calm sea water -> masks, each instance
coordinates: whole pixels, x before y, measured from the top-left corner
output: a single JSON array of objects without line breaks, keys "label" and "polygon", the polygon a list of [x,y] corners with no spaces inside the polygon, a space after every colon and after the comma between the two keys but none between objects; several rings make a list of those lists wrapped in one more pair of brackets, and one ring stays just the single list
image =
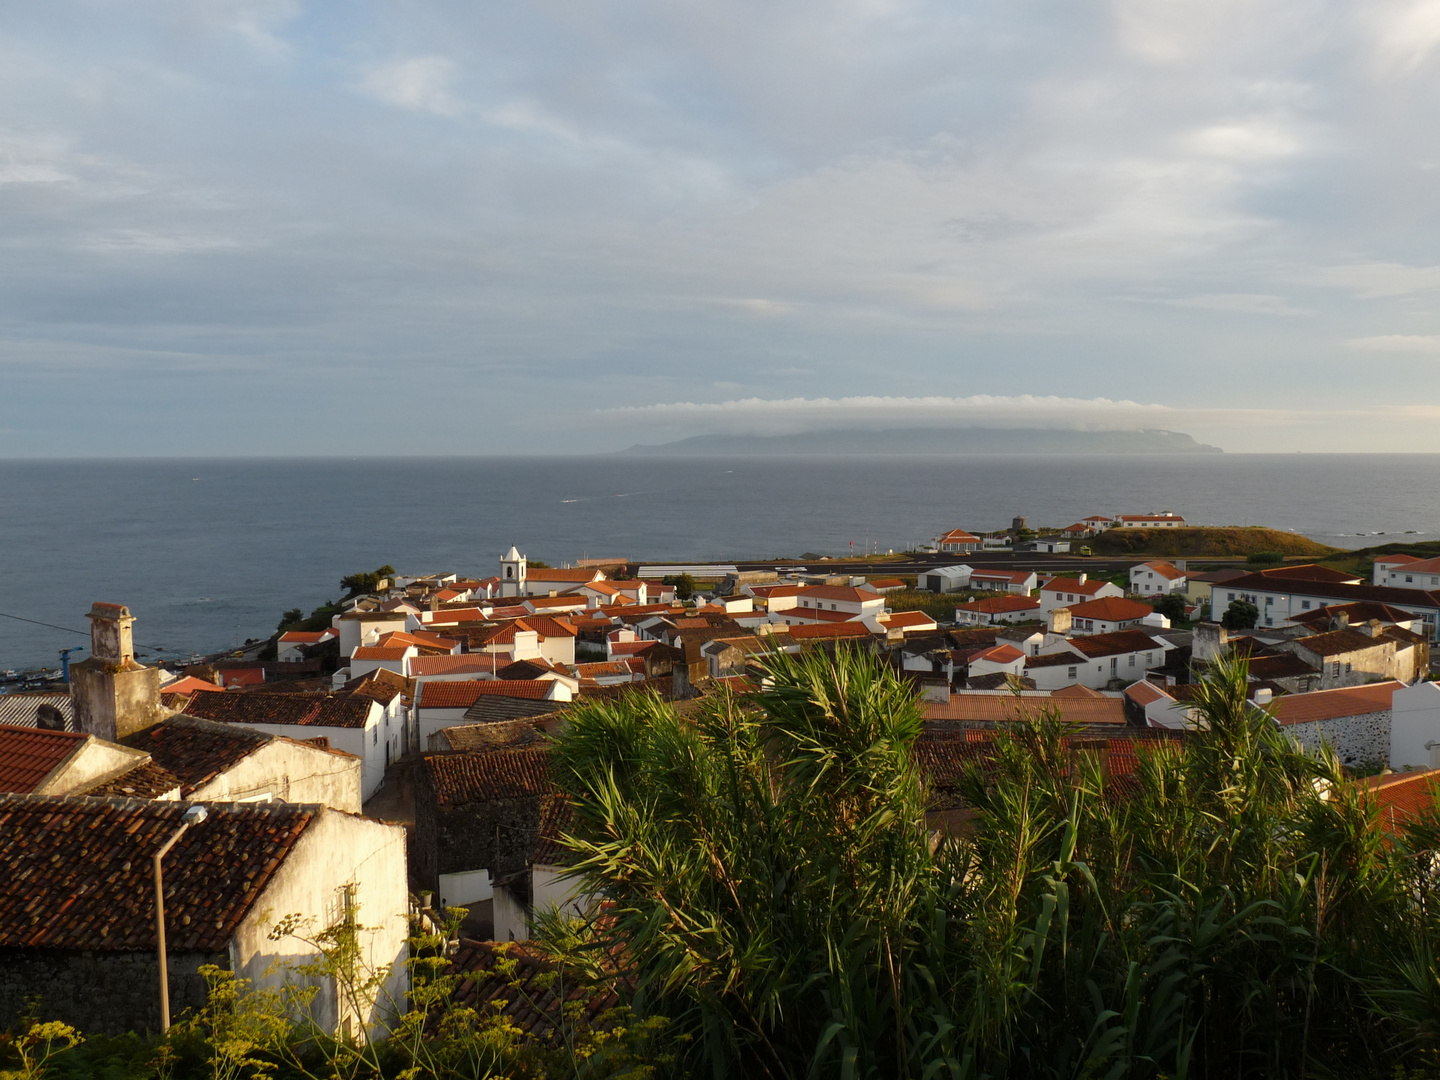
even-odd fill
[{"label": "calm sea water", "polygon": [[[170,652],[211,651],[272,632],[283,609],[312,607],[340,594],[339,577],[390,562],[403,572],[493,573],[509,544],[554,564],[587,556],[695,560],[846,552],[869,543],[900,550],[959,524],[971,529],[1002,527],[1022,513],[1034,524],[1065,525],[1087,514],[1171,509],[1200,524],[1267,524],[1341,546],[1366,546],[1372,533],[1440,536],[1440,455],[1201,455],[1145,458],[1131,456],[910,458],[665,459],[613,457],[506,459],[0,461],[0,611],[84,631],[84,614],[95,599],[128,604],[137,617],[136,642]],[[58,649],[86,638],[0,618],[0,668],[56,665]]]}]

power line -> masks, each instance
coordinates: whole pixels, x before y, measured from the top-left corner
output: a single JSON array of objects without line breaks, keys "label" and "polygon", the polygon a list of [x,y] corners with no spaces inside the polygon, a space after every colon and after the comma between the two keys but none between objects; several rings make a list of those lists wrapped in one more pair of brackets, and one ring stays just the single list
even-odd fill
[{"label": "power line", "polygon": [[[1,617],[58,630],[86,637],[91,637],[89,632],[74,629],[14,615],[8,613],[0,612]],[[165,651],[163,647],[136,643],[137,647],[154,651]]]},{"label": "power line", "polygon": [[91,636],[87,631],[81,631],[31,619],[0,612],[0,616],[14,620],[59,630],[70,633],[78,634],[85,637]]}]

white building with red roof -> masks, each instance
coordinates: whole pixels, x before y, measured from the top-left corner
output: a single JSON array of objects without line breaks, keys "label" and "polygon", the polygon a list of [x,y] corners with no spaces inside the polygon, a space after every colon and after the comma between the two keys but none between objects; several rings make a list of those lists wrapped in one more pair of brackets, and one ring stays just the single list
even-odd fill
[{"label": "white building with red roof", "polygon": [[981,599],[958,605],[955,609],[955,621],[962,626],[977,626],[1016,623],[1037,619],[1042,615],[1040,601],[1025,596],[1009,595]]},{"label": "white building with red roof", "polygon": [[1124,590],[1110,582],[1099,579],[1091,579],[1083,573],[1076,577],[1057,577],[1049,579],[1039,586],[1038,597],[1043,612],[1047,614],[1055,609],[1109,597],[1123,598]]},{"label": "white building with red roof", "polygon": [[[1387,566],[1384,573],[1384,580],[1377,583],[1389,588],[1434,590],[1440,587],[1440,557],[1429,559],[1413,559],[1400,564]],[[1377,577],[1383,560],[1378,558],[1374,564]],[[1386,556],[1385,560],[1409,557],[1399,556]]]},{"label": "white building with red roof", "polygon": [[977,678],[985,675],[1002,674],[1020,677],[1024,674],[1026,659],[1024,652],[1007,642],[1002,642],[971,655],[968,661],[968,678]]},{"label": "white building with red roof", "polygon": [[936,551],[947,553],[969,553],[982,550],[984,546],[984,542],[981,538],[962,529],[955,528],[933,539],[933,544]]},{"label": "white building with red roof", "polygon": [[1156,560],[1139,564],[1131,568],[1129,574],[1130,592],[1147,598],[1185,591],[1187,580],[1186,573],[1169,562]]},{"label": "white building with red roof", "polygon": [[970,573],[969,588],[976,591],[989,591],[1011,593],[1028,597],[1038,586],[1038,575],[1032,571],[1015,571],[979,569]]},{"label": "white building with red roof", "polygon": [[1155,614],[1153,606],[1123,597],[1106,597],[1084,603],[1069,605],[1072,620],[1071,633],[1076,634],[1106,634],[1140,627],[1146,618]]},{"label": "white building with red roof", "polygon": [[282,662],[301,662],[305,660],[304,651],[334,639],[339,635],[332,628],[316,632],[300,631],[289,631],[282,633],[277,641],[277,661]]},{"label": "white building with red roof", "polygon": [[1372,584],[1376,586],[1383,586],[1387,584],[1389,571],[1401,568],[1407,565],[1425,561],[1417,557],[1405,554],[1396,553],[1388,555],[1377,556],[1373,561],[1372,568]]}]

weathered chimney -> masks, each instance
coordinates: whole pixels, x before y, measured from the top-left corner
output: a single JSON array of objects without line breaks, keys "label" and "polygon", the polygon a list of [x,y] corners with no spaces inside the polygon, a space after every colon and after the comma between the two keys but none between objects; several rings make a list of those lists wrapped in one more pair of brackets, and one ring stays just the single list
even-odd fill
[{"label": "weathered chimney", "polygon": [[70,692],[77,730],[107,740],[114,741],[158,723],[162,717],[159,671],[139,664],[135,661],[131,627],[135,620],[124,605],[95,602],[90,613],[92,645],[90,658],[71,667]]},{"label": "weathered chimney", "polygon": [[1329,623],[1329,627],[1332,631],[1345,629],[1349,627],[1349,615],[1343,611],[1332,615]]},{"label": "weathered chimney", "polygon": [[1072,615],[1069,608],[1061,607],[1053,610],[1047,614],[1046,619],[1047,632],[1056,634],[1064,635],[1069,633],[1073,625]]},{"label": "weathered chimney", "polygon": [[1221,624],[1212,622],[1202,622],[1195,625],[1192,632],[1192,656],[1194,660],[1208,663],[1213,661],[1228,651],[1229,639],[1228,631]]}]

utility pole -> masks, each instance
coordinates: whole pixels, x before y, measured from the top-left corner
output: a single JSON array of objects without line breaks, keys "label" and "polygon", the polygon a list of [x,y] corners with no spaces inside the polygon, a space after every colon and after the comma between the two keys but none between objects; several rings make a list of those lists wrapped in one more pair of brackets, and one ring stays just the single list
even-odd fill
[{"label": "utility pole", "polygon": [[161,1036],[168,1034],[170,1026],[170,1016],[163,894],[162,860],[190,826],[205,821],[209,813],[204,805],[194,804],[186,810],[177,829],[153,857],[153,870],[156,905],[157,950],[158,958],[160,990]]}]

